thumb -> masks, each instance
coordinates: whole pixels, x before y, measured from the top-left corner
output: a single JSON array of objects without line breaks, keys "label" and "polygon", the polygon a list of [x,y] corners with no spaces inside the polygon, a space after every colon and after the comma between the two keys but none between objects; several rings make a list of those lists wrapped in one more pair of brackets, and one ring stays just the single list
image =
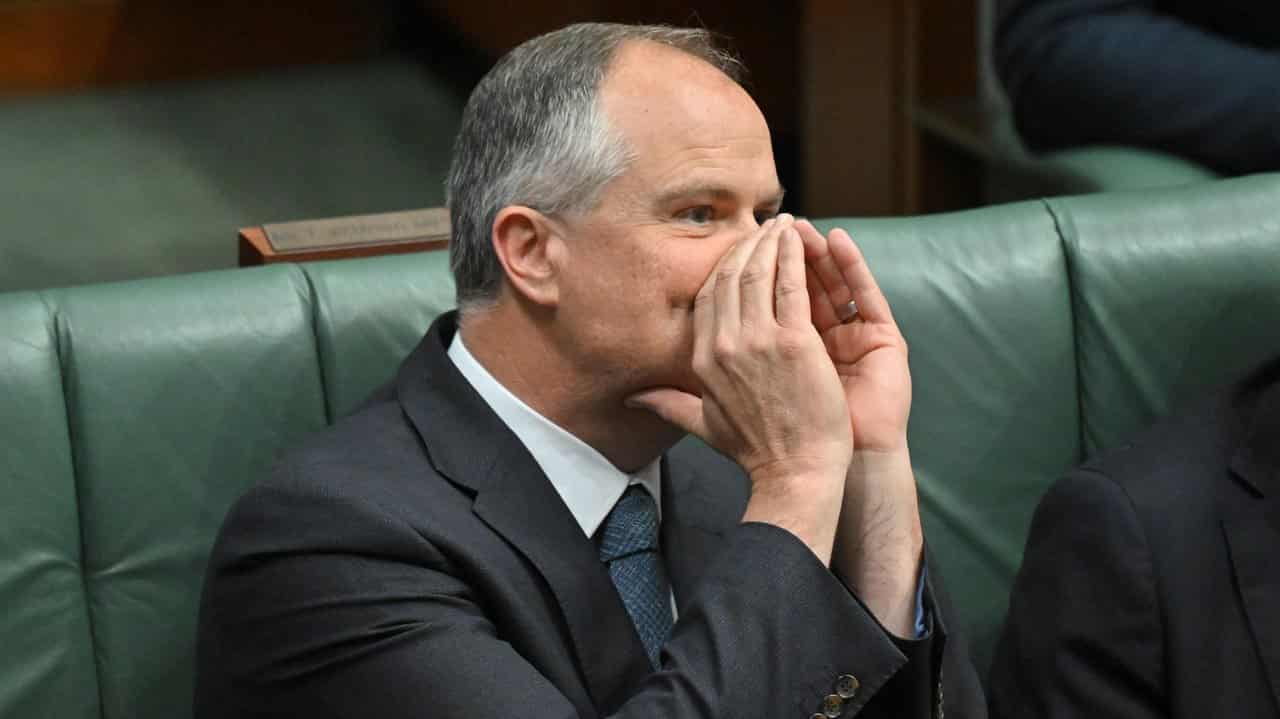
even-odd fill
[{"label": "thumb", "polygon": [[705,440],[707,433],[705,420],[703,414],[703,401],[694,395],[671,388],[655,388],[636,393],[626,398],[624,404],[629,407],[645,409],[653,413],[665,421],[685,431]]}]

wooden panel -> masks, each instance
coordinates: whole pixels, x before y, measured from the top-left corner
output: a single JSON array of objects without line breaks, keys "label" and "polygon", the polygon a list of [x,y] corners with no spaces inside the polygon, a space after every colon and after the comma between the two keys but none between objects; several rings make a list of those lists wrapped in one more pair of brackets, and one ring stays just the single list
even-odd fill
[{"label": "wooden panel", "polygon": [[849,2],[845,0],[809,0],[804,3],[801,57],[803,120],[803,161],[808,213],[816,216],[900,214],[904,209],[902,141],[899,130],[905,125],[904,94],[909,90],[904,53],[906,12],[903,2]]},{"label": "wooden panel", "polygon": [[447,247],[451,231],[449,212],[444,206],[413,210],[297,221],[245,228],[239,231],[239,266],[254,266],[279,262],[298,262],[349,258],[442,249]]},{"label": "wooden panel", "polygon": [[385,244],[372,243],[355,247],[283,253],[277,253],[271,246],[262,227],[241,228],[238,238],[238,248],[239,266],[244,267],[285,262],[303,262],[344,259],[445,249],[448,245],[448,238],[437,238]]},{"label": "wooden panel", "polygon": [[[912,43],[912,56],[919,58],[911,114],[914,119],[917,108],[952,104],[958,100],[971,101],[977,97],[979,88],[978,25],[978,9],[976,0],[924,4],[927,0],[914,0],[922,4]],[[908,148],[914,175],[910,184],[912,201],[906,207],[906,212],[940,212],[974,207],[982,204],[983,169],[973,157],[928,134],[914,121],[907,125]]]},{"label": "wooden panel", "polygon": [[354,0],[226,0],[218,3],[102,0],[0,4],[0,96],[128,83],[186,79],[267,66],[344,61],[368,55],[385,43],[390,30],[385,5]]}]

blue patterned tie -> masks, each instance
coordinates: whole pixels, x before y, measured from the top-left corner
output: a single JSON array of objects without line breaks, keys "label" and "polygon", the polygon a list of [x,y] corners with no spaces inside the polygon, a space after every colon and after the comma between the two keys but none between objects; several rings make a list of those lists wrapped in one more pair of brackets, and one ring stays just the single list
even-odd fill
[{"label": "blue patterned tie", "polygon": [[653,666],[659,667],[659,652],[669,635],[673,624],[669,586],[658,549],[658,518],[656,504],[651,495],[639,485],[631,485],[606,518],[599,537],[599,552],[601,560],[607,565],[611,578],[634,625]]}]

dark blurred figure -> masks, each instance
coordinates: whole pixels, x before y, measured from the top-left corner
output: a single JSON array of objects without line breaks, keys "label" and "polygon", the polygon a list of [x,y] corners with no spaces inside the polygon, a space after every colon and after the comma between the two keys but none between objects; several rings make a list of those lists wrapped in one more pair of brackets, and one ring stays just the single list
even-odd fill
[{"label": "dark blurred figure", "polygon": [[1272,0],[1001,0],[995,52],[997,69],[1012,102],[1018,130],[1030,148],[1049,150],[1087,144],[1123,144],[1158,149],[1194,160],[1227,175],[1280,169],[1280,2]]},{"label": "dark blurred figure", "polygon": [[1249,717],[1253,719],[1280,717],[1280,437],[1280,362],[1278,358],[1236,387],[1162,423],[1133,442],[1089,462],[1055,484],[1038,507],[990,675],[991,717],[1054,719]]}]

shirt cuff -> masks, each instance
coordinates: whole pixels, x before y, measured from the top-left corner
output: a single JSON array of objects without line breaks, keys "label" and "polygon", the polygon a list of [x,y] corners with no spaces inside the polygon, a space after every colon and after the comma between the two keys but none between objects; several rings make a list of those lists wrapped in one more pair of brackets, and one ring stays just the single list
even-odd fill
[{"label": "shirt cuff", "polygon": [[915,639],[921,639],[927,636],[929,632],[929,623],[924,597],[927,578],[927,564],[922,557],[919,578],[916,595],[915,634]]}]

